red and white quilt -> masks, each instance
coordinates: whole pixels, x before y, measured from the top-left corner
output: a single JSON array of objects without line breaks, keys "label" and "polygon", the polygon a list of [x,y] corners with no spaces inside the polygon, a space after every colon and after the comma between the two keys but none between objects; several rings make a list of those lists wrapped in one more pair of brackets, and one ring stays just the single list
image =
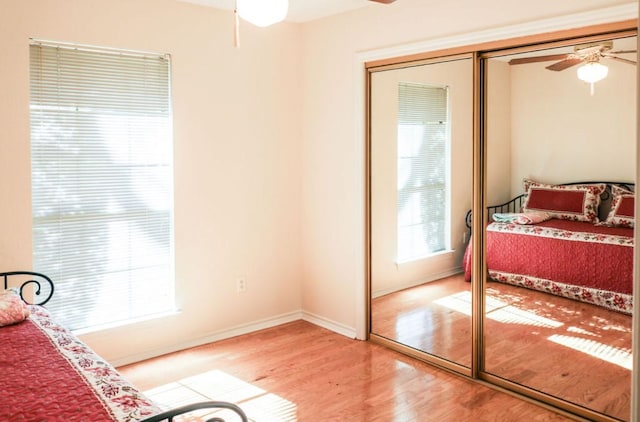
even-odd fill
[{"label": "red and white quilt", "polygon": [[0,421],[136,421],[160,412],[158,408],[131,385],[109,364],[98,356],[67,329],[55,323],[44,308],[31,305],[29,318],[22,322],[0,328],[0,390],[2,394],[0,401]]},{"label": "red and white quilt", "polygon": [[[599,226],[588,222],[553,219],[538,224],[526,225],[493,222],[486,227],[486,256],[489,279],[538,290],[594,304],[625,313],[632,312],[633,249],[633,228]],[[467,281],[471,278],[470,248],[467,248],[463,264]]]}]

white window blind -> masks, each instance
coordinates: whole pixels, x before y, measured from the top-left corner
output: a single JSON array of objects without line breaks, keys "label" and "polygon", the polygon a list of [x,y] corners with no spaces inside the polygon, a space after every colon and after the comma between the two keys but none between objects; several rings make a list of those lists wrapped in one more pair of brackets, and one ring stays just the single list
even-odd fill
[{"label": "white window blind", "polygon": [[174,309],[173,244],[173,189],[172,114],[170,104],[170,59],[166,56],[34,42],[30,47],[30,84],[33,240],[34,269],[49,275],[55,282],[55,294],[47,306],[55,318],[71,329],[90,329],[146,317]]},{"label": "white window blind", "polygon": [[448,208],[448,188],[450,155],[449,146],[448,88],[421,84],[400,82],[398,88],[399,99],[397,149],[398,157],[397,215],[398,233],[397,260],[401,262],[423,257],[448,248]]}]

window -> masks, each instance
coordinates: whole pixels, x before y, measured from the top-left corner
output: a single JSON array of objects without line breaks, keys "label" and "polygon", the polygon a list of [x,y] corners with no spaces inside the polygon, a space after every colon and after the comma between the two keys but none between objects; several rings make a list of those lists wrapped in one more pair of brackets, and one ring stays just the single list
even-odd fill
[{"label": "window", "polygon": [[40,42],[33,42],[30,48],[30,79],[33,245],[34,269],[50,275],[56,285],[56,291],[48,307],[55,318],[73,330],[92,329],[174,310],[173,255],[173,198],[172,115],[170,103],[170,60],[167,56]]},{"label": "window", "polygon": [[399,262],[422,258],[449,248],[449,218],[450,130],[448,104],[448,88],[403,82],[399,86],[399,102],[397,148],[398,157],[397,178],[397,230],[398,235],[397,258]]}]

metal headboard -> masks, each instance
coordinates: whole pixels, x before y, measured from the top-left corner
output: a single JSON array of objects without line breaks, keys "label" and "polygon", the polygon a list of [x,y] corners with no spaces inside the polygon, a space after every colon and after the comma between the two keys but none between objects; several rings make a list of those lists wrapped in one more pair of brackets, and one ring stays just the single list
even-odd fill
[{"label": "metal headboard", "polygon": [[[14,287],[18,289],[21,299],[29,304],[36,305],[45,305],[51,298],[54,291],[54,285],[51,279],[47,276],[41,273],[28,271],[13,271],[9,272],[0,272],[0,277],[4,282],[4,290]],[[33,301],[29,296],[25,298],[25,288],[28,286],[33,288]]]},{"label": "metal headboard", "polygon": [[[525,195],[523,193],[504,203],[496,205],[487,206],[488,218],[491,219],[491,216],[495,213],[518,213],[522,207]],[[585,181],[583,182],[574,182],[558,184],[563,186],[587,184],[605,184],[606,186],[605,190],[601,195],[601,204],[611,199],[611,187],[615,185],[635,192],[635,184],[627,182],[594,181]],[[472,231],[472,212],[470,209],[465,216],[465,223],[470,235]]]}]

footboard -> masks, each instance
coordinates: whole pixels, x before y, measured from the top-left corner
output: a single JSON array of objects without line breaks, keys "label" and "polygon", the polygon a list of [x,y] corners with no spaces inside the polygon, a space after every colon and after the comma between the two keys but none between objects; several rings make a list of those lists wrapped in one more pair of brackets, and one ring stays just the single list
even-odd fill
[{"label": "footboard", "polygon": [[51,279],[47,276],[41,273],[26,271],[14,271],[10,272],[0,272],[0,277],[4,282],[4,289],[17,288],[23,301],[32,305],[45,305],[51,298],[54,291],[54,285]]},{"label": "footboard", "polygon": [[[139,422],[158,422],[165,421],[172,422],[175,417],[199,410],[216,410],[225,409],[230,410],[238,416],[242,422],[249,422],[248,418],[242,409],[236,405],[228,402],[210,401],[205,402],[200,402],[187,405],[169,410],[145,419]],[[206,419],[207,422],[225,422],[226,419],[214,415],[213,417]],[[236,420],[232,418],[229,422]]]}]

